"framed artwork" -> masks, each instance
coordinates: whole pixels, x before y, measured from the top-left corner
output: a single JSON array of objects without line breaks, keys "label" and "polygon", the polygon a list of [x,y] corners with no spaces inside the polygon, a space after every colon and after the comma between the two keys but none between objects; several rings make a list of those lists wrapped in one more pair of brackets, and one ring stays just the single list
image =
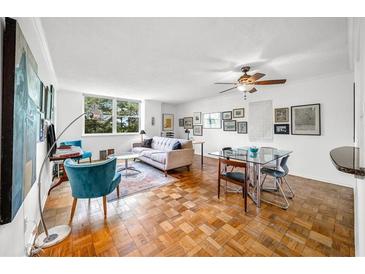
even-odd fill
[{"label": "framed artwork", "polygon": [[220,129],[221,127],[221,114],[220,112],[216,112],[214,113],[204,113],[203,116],[203,128],[208,129]]},{"label": "framed artwork", "polygon": [[182,118],[180,119],[179,120],[179,127],[184,127],[184,119]]},{"label": "framed artwork", "polygon": [[39,130],[39,142],[44,142],[45,138],[45,134],[44,134],[45,132],[44,115],[43,113],[38,114],[40,115]]},{"label": "framed artwork", "polygon": [[277,108],[273,111],[275,111],[275,123],[285,123],[289,122],[289,108]]},{"label": "framed artwork", "polygon": [[193,125],[201,125],[202,123],[201,116],[201,112],[194,112],[193,115]]},{"label": "framed artwork", "polygon": [[184,128],[187,129],[193,129],[193,117],[184,117]]},{"label": "framed artwork", "polygon": [[223,130],[226,131],[236,131],[236,121],[234,120],[223,120]]},{"label": "framed artwork", "polygon": [[321,129],[320,104],[310,104],[306,105],[291,106],[291,134],[294,135],[317,135],[317,136],[321,135]]},{"label": "framed artwork", "polygon": [[275,124],[274,127],[274,133],[277,134],[289,134],[289,124]]},{"label": "framed artwork", "polygon": [[154,126],[155,124],[155,117],[151,117],[151,125]]},{"label": "framed artwork", "polygon": [[232,111],[224,111],[226,112],[222,112],[222,120],[231,120],[232,118]]},{"label": "framed artwork", "polygon": [[1,131],[2,149],[0,199],[0,224],[10,223],[13,220],[36,179],[36,150],[39,137],[41,90],[41,82],[37,75],[37,64],[17,21],[11,18],[5,18],[6,25],[4,34],[3,61],[3,89],[2,112],[2,121],[6,126],[7,130]]},{"label": "framed artwork", "polygon": [[247,134],[248,130],[247,132],[247,122],[243,121],[245,122],[237,122],[237,133],[240,134]]},{"label": "framed artwork", "polygon": [[173,131],[174,129],[174,115],[172,114],[164,114],[162,115],[163,117],[163,131]]},{"label": "framed artwork", "polygon": [[193,135],[196,136],[202,136],[203,134],[203,126],[201,125],[194,125],[193,128]]},{"label": "framed artwork", "polygon": [[239,108],[237,109],[233,109],[233,118],[244,118],[244,108]]}]

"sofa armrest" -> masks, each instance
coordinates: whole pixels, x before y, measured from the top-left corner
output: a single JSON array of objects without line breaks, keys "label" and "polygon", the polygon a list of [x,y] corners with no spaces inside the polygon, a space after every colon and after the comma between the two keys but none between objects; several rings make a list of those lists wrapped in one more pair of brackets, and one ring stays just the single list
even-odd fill
[{"label": "sofa armrest", "polygon": [[192,164],[193,162],[194,153],[194,149],[190,148],[185,148],[187,149],[172,150],[168,152],[167,151],[166,162],[166,170],[167,170],[179,167],[187,166]]},{"label": "sofa armrest", "polygon": [[135,147],[142,147],[142,143],[133,143],[132,145],[133,149]]}]

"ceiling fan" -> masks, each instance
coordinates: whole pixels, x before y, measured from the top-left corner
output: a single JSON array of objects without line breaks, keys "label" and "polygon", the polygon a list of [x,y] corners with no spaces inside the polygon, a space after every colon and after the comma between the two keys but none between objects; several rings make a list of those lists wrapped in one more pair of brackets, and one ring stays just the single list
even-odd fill
[{"label": "ceiling fan", "polygon": [[265,76],[265,74],[261,73],[256,73],[253,75],[246,74],[250,70],[250,66],[243,66],[240,70],[244,73],[237,81],[237,82],[230,83],[226,82],[218,82],[213,84],[227,84],[232,85],[234,86],[230,88],[219,92],[223,93],[236,88],[241,91],[245,92],[244,99],[246,99],[246,96],[247,92],[252,93],[256,92],[258,90],[254,87],[257,85],[265,85],[284,84],[286,81],[286,79],[266,80],[260,81],[256,81],[258,80]]}]

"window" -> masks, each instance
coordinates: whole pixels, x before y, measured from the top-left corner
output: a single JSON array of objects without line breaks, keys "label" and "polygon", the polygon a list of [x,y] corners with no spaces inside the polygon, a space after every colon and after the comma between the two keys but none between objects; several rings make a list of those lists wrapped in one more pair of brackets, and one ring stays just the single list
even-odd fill
[{"label": "window", "polygon": [[121,101],[117,100],[117,132],[120,133],[134,133],[139,132],[139,103],[135,102],[127,101]]},{"label": "window", "polygon": [[127,133],[139,133],[140,117],[139,118],[140,110],[140,103],[136,101],[122,100],[110,98],[94,97],[95,96],[84,95],[84,109],[86,113],[96,107],[101,112],[101,116],[95,119],[90,117],[85,116],[84,133],[87,134],[104,134]]},{"label": "window", "polygon": [[204,113],[203,118],[203,122],[204,128],[208,129],[211,128],[221,128],[221,113],[217,112],[219,113]]}]

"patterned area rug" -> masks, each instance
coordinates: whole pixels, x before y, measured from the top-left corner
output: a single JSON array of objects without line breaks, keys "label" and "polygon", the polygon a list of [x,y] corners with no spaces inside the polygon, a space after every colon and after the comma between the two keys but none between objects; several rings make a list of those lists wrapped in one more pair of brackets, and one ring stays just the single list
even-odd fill
[{"label": "patterned area rug", "polygon": [[[127,196],[132,195],[139,192],[169,184],[176,182],[178,179],[168,175],[165,178],[164,172],[151,166],[139,161],[135,162],[130,161],[128,165],[132,166],[142,173],[137,173],[128,169],[128,176],[125,176],[125,171],[122,171],[122,177],[120,185],[120,198]],[[118,199],[116,191],[111,192],[107,197],[108,203]],[[119,164],[117,168],[124,167],[124,163],[120,165]]]}]

